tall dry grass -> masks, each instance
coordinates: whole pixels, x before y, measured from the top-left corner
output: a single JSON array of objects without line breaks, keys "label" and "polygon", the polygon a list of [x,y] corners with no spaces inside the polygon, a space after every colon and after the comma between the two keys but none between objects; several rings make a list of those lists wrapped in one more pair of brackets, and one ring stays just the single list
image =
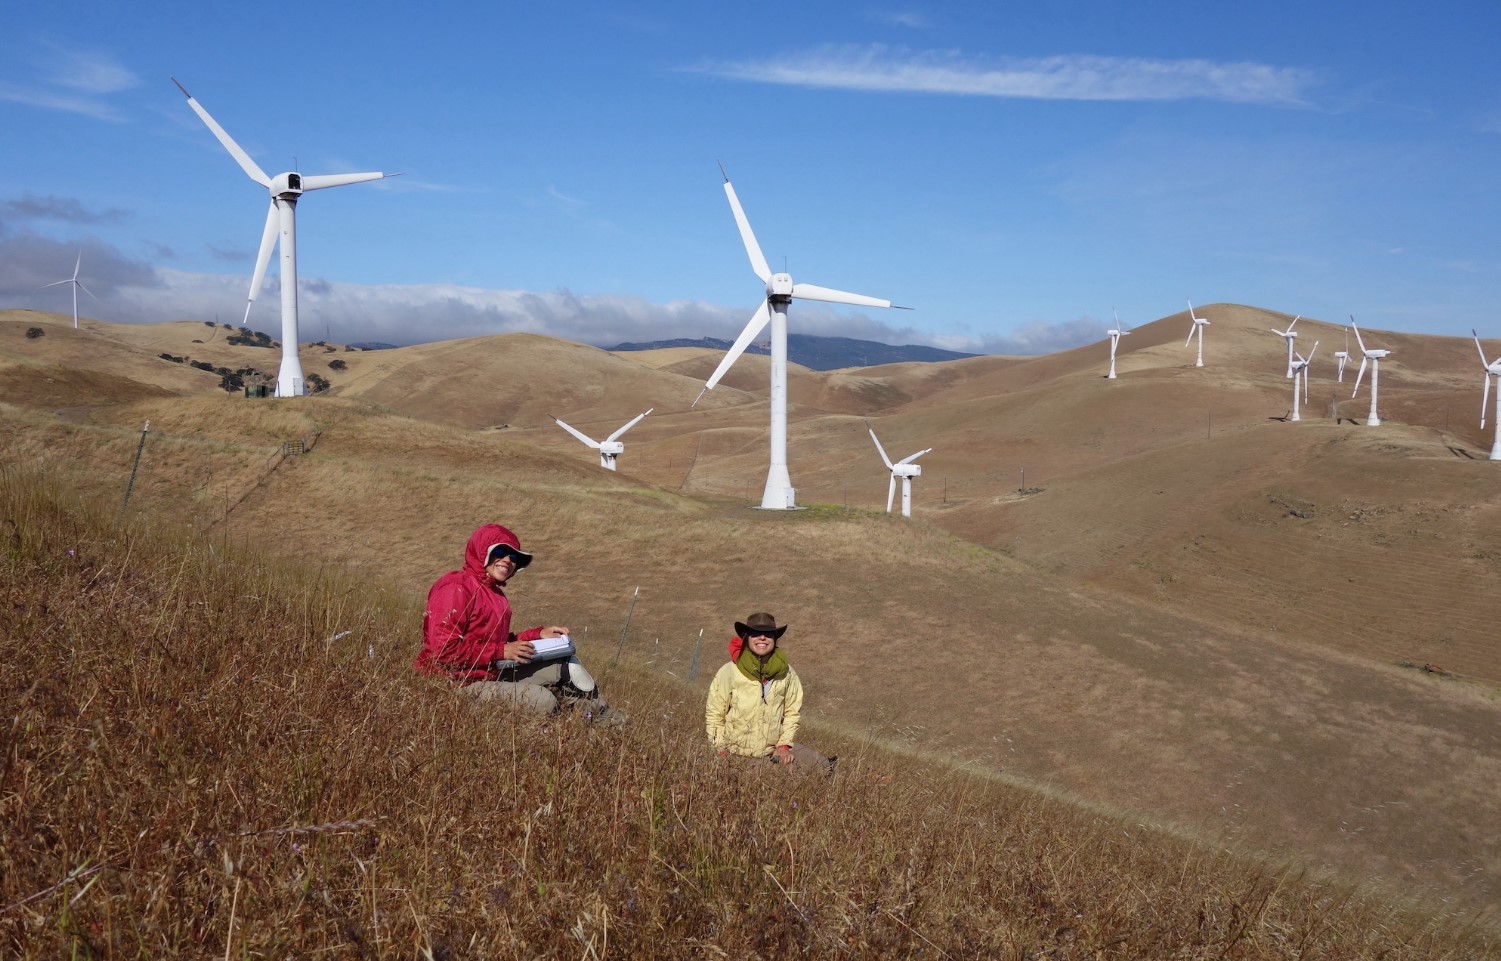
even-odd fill
[{"label": "tall dry grass", "polygon": [[[626,729],[594,729],[570,714],[544,719],[471,709],[444,687],[410,672],[419,613],[415,596],[390,603],[388,593],[317,564],[292,564],[185,533],[126,526],[29,474],[0,473],[5,604],[0,605],[0,648],[8,668],[0,692],[0,953],[7,957],[690,958],[718,957],[913,958],[1477,958],[1497,949],[1487,932],[1453,918],[1419,917],[1347,890],[1204,849],[1016,788],[819,730],[820,746],[845,755],[832,782],[717,760],[702,744],[700,690],[625,670],[607,675],[610,696],[634,716]],[[602,667],[607,648],[584,651]]]}]

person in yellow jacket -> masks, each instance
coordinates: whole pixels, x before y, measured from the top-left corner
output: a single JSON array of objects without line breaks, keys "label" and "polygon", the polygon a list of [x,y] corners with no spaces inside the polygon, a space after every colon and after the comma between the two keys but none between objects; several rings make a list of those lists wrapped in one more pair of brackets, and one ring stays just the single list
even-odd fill
[{"label": "person in yellow jacket", "polygon": [[774,616],[758,611],[735,625],[736,636],[729,642],[730,660],[717,672],[710,686],[705,712],[707,736],[719,755],[771,760],[782,766],[794,765],[805,771],[832,774],[838,758],[829,758],[796,742],[803,699],[802,683],[777,643],[788,627],[777,625]]}]

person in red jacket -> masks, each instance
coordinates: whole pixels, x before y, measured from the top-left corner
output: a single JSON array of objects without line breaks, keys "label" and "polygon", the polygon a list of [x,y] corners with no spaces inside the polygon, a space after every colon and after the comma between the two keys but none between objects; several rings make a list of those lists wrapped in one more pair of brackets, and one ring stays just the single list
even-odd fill
[{"label": "person in red jacket", "polygon": [[509,579],[532,562],[533,555],[522,550],[517,536],[501,525],[487,524],[475,530],[466,544],[463,569],[442,574],[429,591],[424,619],[424,644],[415,661],[417,671],[449,677],[465,694],[480,702],[505,701],[542,714],[557,710],[560,700],[583,707],[589,720],[622,723],[624,718],[602,699],[595,680],[568,645],[566,656],[538,657],[537,642],[547,639],[567,639],[569,632],[564,626],[534,627],[518,634],[511,631],[512,610],[503,589]]}]

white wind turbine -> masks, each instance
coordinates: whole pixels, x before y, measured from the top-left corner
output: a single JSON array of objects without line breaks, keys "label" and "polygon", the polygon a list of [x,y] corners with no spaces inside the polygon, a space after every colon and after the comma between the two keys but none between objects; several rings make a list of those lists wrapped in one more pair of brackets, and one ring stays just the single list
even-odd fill
[{"label": "white wind turbine", "polygon": [[1307,404],[1308,396],[1308,368],[1320,342],[1316,341],[1307,358],[1295,353],[1295,359],[1293,364],[1294,376],[1293,405],[1289,420],[1295,422],[1300,420],[1299,397],[1301,380],[1302,401]]},{"label": "white wind turbine", "polygon": [[305,395],[305,383],[298,353],[298,323],[295,206],[302,194],[308,191],[381,179],[389,175],[379,172],[304,176],[296,172],[285,172],[269,177],[187,91],[172,77],[174,83],[185,96],[189,105],[249,177],[270,191],[270,204],[255,269],[249,290],[245,322],[263,281],[273,247],[279,243],[280,259],[282,327],[281,334],[282,355],[276,390],[276,397]]},{"label": "white wind turbine", "polygon": [[1110,367],[1106,379],[1117,379],[1116,369],[1115,365],[1117,349],[1120,337],[1128,335],[1132,332],[1124,328],[1119,321],[1117,312],[1112,308],[1113,317],[1115,322],[1115,327],[1106,331],[1110,338]]},{"label": "white wind turbine", "polygon": [[80,251],[72,277],[68,279],[43,285],[42,289],[53,286],[57,286],[65,284],[73,286],[73,328],[77,329],[79,325],[78,320],[78,303],[77,292],[81,288],[92,297],[98,298],[82,284],[78,277],[81,267],[81,251]]},{"label": "white wind turbine", "polygon": [[624,444],[618,439],[655,409],[653,408],[639,415],[612,433],[603,441],[595,441],[554,416],[555,423],[589,447],[599,451],[601,467],[615,472],[617,458],[624,450]]},{"label": "white wind turbine", "polygon": [[1342,383],[1343,372],[1349,359],[1348,343],[1349,335],[1349,327],[1344,327],[1345,341],[1345,349],[1340,351],[1336,351],[1334,355],[1337,362],[1337,380]]},{"label": "white wind turbine", "polygon": [[725,174],[724,189],[754,273],[765,284],[766,298],[709,379],[699,397],[714,387],[744,351],[769,323],[771,327],[770,416],[770,463],[760,508],[774,510],[796,509],[795,494],[787,467],[787,312],[791,300],[800,299],[858,306],[888,308],[893,306],[890,301],[794,281],[788,273],[772,274],[729,179]]},{"label": "white wind turbine", "polygon": [[1203,367],[1203,343],[1204,327],[1210,325],[1210,321],[1196,317],[1191,301],[1188,301],[1189,310],[1192,323],[1189,334],[1184,346],[1187,347],[1197,333],[1198,345],[1196,367]]},{"label": "white wind turbine", "polygon": [[891,473],[888,491],[887,512],[891,513],[897,481],[901,477],[902,487],[902,516],[911,517],[911,491],[913,478],[921,475],[921,466],[914,462],[933,448],[929,448],[910,455],[895,463],[890,460],[867,419],[866,425],[881,457],[886,467]]},{"label": "white wind turbine", "polygon": [[1286,377],[1291,379],[1294,375],[1293,367],[1294,349],[1294,340],[1297,335],[1293,328],[1302,315],[1297,315],[1288,325],[1286,330],[1278,330],[1274,328],[1268,328],[1274,333],[1284,338],[1286,342],[1288,356]]},{"label": "white wind turbine", "polygon": [[1487,361],[1476,331],[1471,329],[1484,369],[1484,386],[1480,426],[1484,430],[1492,378],[1496,379],[1496,407],[1494,429],[1495,437],[1489,459],[1493,461],[1501,460],[1501,355],[1494,361]]},{"label": "white wind turbine", "polygon": [[1351,397],[1356,396],[1368,362],[1371,362],[1372,378],[1370,383],[1371,391],[1371,402],[1366,426],[1379,426],[1381,422],[1378,415],[1378,401],[1379,367],[1380,360],[1388,356],[1392,351],[1383,349],[1366,349],[1357,326],[1352,315],[1351,326],[1354,330],[1358,345],[1362,353],[1362,361]]}]

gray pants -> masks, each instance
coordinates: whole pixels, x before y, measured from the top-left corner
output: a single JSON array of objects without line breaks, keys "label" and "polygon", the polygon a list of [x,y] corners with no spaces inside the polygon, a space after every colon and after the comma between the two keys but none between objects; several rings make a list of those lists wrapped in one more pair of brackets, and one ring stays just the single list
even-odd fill
[{"label": "gray pants", "polygon": [[804,745],[796,743],[792,745],[793,764],[781,765],[773,755],[758,757],[730,754],[732,758],[755,766],[770,765],[800,774],[815,774],[832,775],[836,766],[837,759],[828,757]]},{"label": "gray pants", "polygon": [[574,654],[566,658],[539,660],[502,669],[498,680],[473,682],[458,689],[478,703],[503,702],[513,704],[531,713],[548,714],[558,709],[558,693],[597,697],[596,681]]}]

